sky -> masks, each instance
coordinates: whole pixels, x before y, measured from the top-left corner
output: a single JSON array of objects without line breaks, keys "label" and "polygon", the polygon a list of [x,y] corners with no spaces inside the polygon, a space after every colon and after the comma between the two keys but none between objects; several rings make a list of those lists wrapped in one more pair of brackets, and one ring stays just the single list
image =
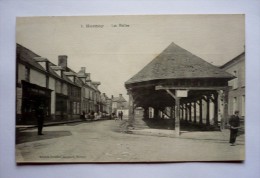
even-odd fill
[{"label": "sky", "polygon": [[214,65],[222,65],[242,53],[245,48],[245,28],[244,15],[158,15],[154,16],[144,15],[142,16],[106,16],[42,17],[21,17],[17,18],[16,31],[16,42],[31,50],[40,56],[45,57],[55,64],[58,64],[58,55],[68,55],[68,67],[77,72],[79,71],[81,67],[86,67],[86,72],[91,74],[91,80],[101,82],[99,89],[102,93],[106,93],[109,97],[112,95],[117,96],[121,93],[128,100],[127,92],[124,86],[125,82],[138,72],[173,42],[178,45]]}]

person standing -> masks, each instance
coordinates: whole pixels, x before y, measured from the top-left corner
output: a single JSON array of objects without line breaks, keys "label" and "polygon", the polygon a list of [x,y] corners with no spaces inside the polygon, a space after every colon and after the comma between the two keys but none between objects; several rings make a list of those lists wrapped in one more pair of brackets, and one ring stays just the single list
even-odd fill
[{"label": "person standing", "polygon": [[231,146],[235,146],[236,139],[238,132],[238,130],[240,126],[240,124],[239,111],[235,111],[234,114],[235,115],[232,115],[229,121],[230,129],[230,141],[229,141],[231,144]]},{"label": "person standing", "polygon": [[39,104],[37,108],[36,109],[37,127],[38,125],[38,135],[43,135],[42,131],[43,127],[45,114],[43,113],[45,113],[43,104]]},{"label": "person standing", "polygon": [[123,111],[121,111],[120,117],[121,121],[123,117]]}]

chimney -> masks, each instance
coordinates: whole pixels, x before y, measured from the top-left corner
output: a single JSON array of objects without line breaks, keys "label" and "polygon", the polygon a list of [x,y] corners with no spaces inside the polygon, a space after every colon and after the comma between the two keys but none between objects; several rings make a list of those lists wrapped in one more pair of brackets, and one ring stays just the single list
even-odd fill
[{"label": "chimney", "polygon": [[81,79],[83,83],[86,83],[86,79],[87,77],[85,72],[86,68],[85,67],[81,67],[80,71],[77,73],[77,77]]},{"label": "chimney", "polygon": [[59,55],[58,58],[58,65],[65,69],[66,67],[67,69],[67,60],[68,56],[66,55]]},{"label": "chimney", "polygon": [[86,81],[89,81],[87,82],[91,81],[91,75],[90,77],[91,74],[90,73],[86,73],[87,75]]},{"label": "chimney", "polygon": [[119,94],[119,97],[122,98],[122,94]]},{"label": "chimney", "polygon": [[111,99],[113,99],[113,95],[111,95]]},{"label": "chimney", "polygon": [[86,67],[81,67],[81,70],[85,75],[86,71]]}]

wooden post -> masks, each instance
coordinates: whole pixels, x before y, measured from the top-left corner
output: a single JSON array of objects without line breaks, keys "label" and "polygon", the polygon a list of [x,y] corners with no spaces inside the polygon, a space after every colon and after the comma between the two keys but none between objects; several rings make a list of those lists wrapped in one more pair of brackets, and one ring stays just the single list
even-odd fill
[{"label": "wooden post", "polygon": [[206,119],[206,125],[210,125],[209,115],[210,111],[210,100],[208,96],[207,97],[207,101],[206,99],[207,104],[207,108]]},{"label": "wooden post", "polygon": [[143,116],[145,119],[149,118],[149,112],[148,114],[149,110],[147,106],[146,108],[145,106]]},{"label": "wooden post", "polygon": [[203,117],[203,115],[202,111],[203,113],[202,108],[202,99],[200,99],[199,102],[200,118],[199,121],[200,124],[203,124],[203,119],[202,121]]},{"label": "wooden post", "polygon": [[192,106],[191,107],[192,103],[190,101],[189,106],[189,122],[193,121],[191,120],[192,116],[191,118],[192,110],[191,112]]},{"label": "wooden post", "polygon": [[214,125],[217,126],[218,124],[218,93],[215,93],[214,96]]},{"label": "wooden post", "polygon": [[194,123],[198,122],[196,120],[196,100],[194,103]]},{"label": "wooden post", "polygon": [[159,112],[158,108],[154,108],[154,118],[157,119],[159,118]]},{"label": "wooden post", "polygon": [[129,100],[129,118],[128,123],[130,127],[134,127],[134,119],[135,121],[134,114],[134,102],[132,93],[129,91],[128,90]]},{"label": "wooden post", "polygon": [[173,114],[173,107],[170,107],[170,117],[172,120],[174,115]]},{"label": "wooden post", "polygon": [[188,107],[186,102],[185,105],[185,121],[188,121]]},{"label": "wooden post", "polygon": [[224,92],[223,95],[224,95],[223,98],[223,104],[224,106],[223,111],[224,109],[223,114],[223,118],[222,116],[223,120],[223,129],[228,122],[229,122],[228,115],[228,108],[229,102],[228,104],[228,99],[229,91],[227,86],[224,91],[222,92]]},{"label": "wooden post", "polygon": [[175,119],[175,115],[176,113],[175,108],[175,104],[172,106],[173,110],[173,117],[174,115],[173,119]]},{"label": "wooden post", "polygon": [[175,114],[176,112],[175,117],[175,132],[176,136],[180,136],[180,113],[179,115],[180,109],[180,98],[176,97],[175,100],[176,110]]},{"label": "wooden post", "polygon": [[182,117],[181,117],[183,121],[184,119],[184,104],[182,104]]}]

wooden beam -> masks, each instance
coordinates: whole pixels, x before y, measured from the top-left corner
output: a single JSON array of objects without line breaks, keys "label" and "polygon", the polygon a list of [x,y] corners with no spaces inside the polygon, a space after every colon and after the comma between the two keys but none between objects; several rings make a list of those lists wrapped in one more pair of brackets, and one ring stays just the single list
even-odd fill
[{"label": "wooden beam", "polygon": [[188,86],[190,87],[179,86],[181,87],[175,86],[167,86],[157,85],[159,86],[155,86],[155,90],[172,90],[170,89],[177,90],[223,90],[227,87],[220,86],[212,87],[196,87]]},{"label": "wooden beam", "polygon": [[176,100],[177,97],[168,89],[166,89],[167,93],[169,94]]}]

